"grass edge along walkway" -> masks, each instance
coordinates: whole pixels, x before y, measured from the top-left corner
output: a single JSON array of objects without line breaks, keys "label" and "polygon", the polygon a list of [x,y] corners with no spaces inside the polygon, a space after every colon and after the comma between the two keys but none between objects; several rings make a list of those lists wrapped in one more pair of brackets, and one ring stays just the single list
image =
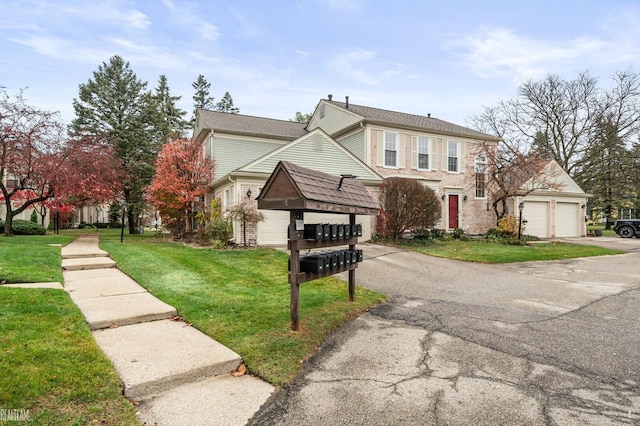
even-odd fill
[{"label": "grass edge along walkway", "polygon": [[98,423],[108,425],[138,425],[133,405],[122,395],[123,386],[113,366],[95,342],[83,316],[68,294],[61,290],[0,287],[0,337],[0,407],[4,409],[25,409],[29,425],[74,425]]},{"label": "grass edge along walkway", "polygon": [[355,303],[348,302],[348,284],[334,276],[301,284],[300,309],[301,329],[297,332],[290,331],[289,288],[287,276],[288,255],[275,249],[263,248],[247,250],[222,250],[193,248],[171,242],[154,241],[150,238],[130,238],[123,244],[111,237],[101,236],[100,246],[117,262],[119,268],[157,297],[176,308],[185,321],[242,356],[249,371],[278,387],[290,381],[300,372],[303,361],[313,354],[329,333],[346,321],[354,318],[368,308],[386,300],[384,295],[357,287]]}]

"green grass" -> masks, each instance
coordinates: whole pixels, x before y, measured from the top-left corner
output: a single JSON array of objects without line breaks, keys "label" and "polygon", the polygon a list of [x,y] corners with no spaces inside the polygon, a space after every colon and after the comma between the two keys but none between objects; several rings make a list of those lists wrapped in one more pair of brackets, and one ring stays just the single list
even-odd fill
[{"label": "green grass", "polygon": [[587,227],[587,231],[590,232],[597,229],[602,230],[602,236],[612,237],[616,237],[618,236],[613,229],[606,230],[604,225],[588,225]]},{"label": "green grass", "polygon": [[290,330],[289,289],[287,278],[287,254],[273,249],[235,250],[197,249],[170,242],[158,242],[148,236],[126,236],[123,245],[116,236],[107,236],[103,232],[100,245],[118,263],[118,267],[162,300],[174,306],[187,322],[241,355],[249,371],[276,385],[287,383],[299,373],[302,362],[312,354],[328,333],[345,321],[354,317],[369,307],[384,300],[384,296],[361,288],[357,289],[355,303],[349,303],[347,283],[332,277],[300,284],[300,329],[297,333]]},{"label": "green grass", "polygon": [[45,235],[43,236],[20,236],[10,237],[0,236],[0,282],[5,281],[9,283],[32,282],[62,282],[62,275],[60,253],[60,248],[48,244],[59,244],[66,245],[75,238],[67,235]]},{"label": "green grass", "polygon": [[440,242],[434,242],[429,245],[402,245],[403,248],[434,256],[465,261],[485,263],[507,263],[532,261],[555,260],[583,257],[620,254],[625,252],[594,246],[559,243],[546,243],[520,246],[479,241],[448,240]]},{"label": "green grass", "polygon": [[[117,374],[111,364],[96,344],[87,326],[84,318],[66,292],[60,290],[11,288],[0,288],[0,407],[7,409],[28,409],[31,425],[84,425],[89,424],[120,425],[138,425],[134,408],[122,395],[122,386]],[[58,268],[60,268],[60,259],[58,254]]]}]

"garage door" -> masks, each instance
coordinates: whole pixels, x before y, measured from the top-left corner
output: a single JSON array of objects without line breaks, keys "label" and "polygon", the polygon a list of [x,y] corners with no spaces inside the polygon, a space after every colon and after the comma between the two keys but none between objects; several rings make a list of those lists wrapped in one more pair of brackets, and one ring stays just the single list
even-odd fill
[{"label": "garage door", "polygon": [[573,237],[580,236],[580,231],[578,227],[579,209],[579,203],[557,203],[556,216],[556,237]]},{"label": "garage door", "polygon": [[[287,242],[287,229],[291,215],[288,211],[260,210],[265,217],[265,221],[258,224],[258,245],[264,246],[269,245],[285,245]],[[349,223],[349,216],[345,214],[304,213],[304,217],[305,223]],[[356,215],[356,223],[362,224],[363,228],[363,237],[358,241],[365,241],[371,239],[371,221],[370,216],[362,215]]]},{"label": "garage door", "polygon": [[283,245],[287,243],[287,228],[289,224],[290,214],[288,211],[265,210],[259,210],[265,216],[265,221],[257,224],[258,228],[257,232],[258,238],[258,245],[262,246],[269,245]]},{"label": "garage door", "polygon": [[525,206],[523,212],[523,219],[527,220],[525,233],[531,235],[543,238],[549,237],[549,203],[545,202],[541,202],[525,201]]}]

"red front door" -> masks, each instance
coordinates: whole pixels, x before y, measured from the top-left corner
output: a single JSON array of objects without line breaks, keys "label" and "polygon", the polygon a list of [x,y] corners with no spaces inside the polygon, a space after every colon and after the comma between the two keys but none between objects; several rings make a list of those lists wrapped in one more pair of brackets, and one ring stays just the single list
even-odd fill
[{"label": "red front door", "polygon": [[448,229],[454,229],[459,227],[458,214],[458,195],[451,195],[451,193],[448,197]]}]

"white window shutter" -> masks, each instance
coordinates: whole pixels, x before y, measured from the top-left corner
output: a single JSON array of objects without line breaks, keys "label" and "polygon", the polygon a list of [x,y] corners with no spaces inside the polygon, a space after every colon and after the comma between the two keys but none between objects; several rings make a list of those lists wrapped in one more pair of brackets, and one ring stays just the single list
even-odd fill
[{"label": "white window shutter", "polygon": [[411,169],[417,169],[418,167],[418,140],[417,136],[411,136]]},{"label": "white window shutter", "polygon": [[437,166],[436,163],[436,157],[437,153],[435,139],[433,138],[429,138],[429,154],[430,152],[429,159],[429,169],[431,170],[435,170]]},{"label": "white window shutter", "polygon": [[372,131],[373,137],[375,137],[377,142],[377,165],[380,166],[384,166],[384,146],[383,135],[382,131],[379,131],[375,130],[377,131]]},{"label": "white window shutter", "polygon": [[448,171],[448,141],[446,140],[441,139],[442,153],[442,170],[444,171]]},{"label": "white window shutter", "polygon": [[465,172],[466,160],[466,149],[465,144],[464,142],[460,142],[459,144],[458,142],[458,170],[461,174]]},{"label": "white window shutter", "polygon": [[407,135],[403,134],[400,134],[397,140],[397,161],[396,166],[399,168],[406,168],[405,159],[405,149],[406,145],[405,142]]}]

